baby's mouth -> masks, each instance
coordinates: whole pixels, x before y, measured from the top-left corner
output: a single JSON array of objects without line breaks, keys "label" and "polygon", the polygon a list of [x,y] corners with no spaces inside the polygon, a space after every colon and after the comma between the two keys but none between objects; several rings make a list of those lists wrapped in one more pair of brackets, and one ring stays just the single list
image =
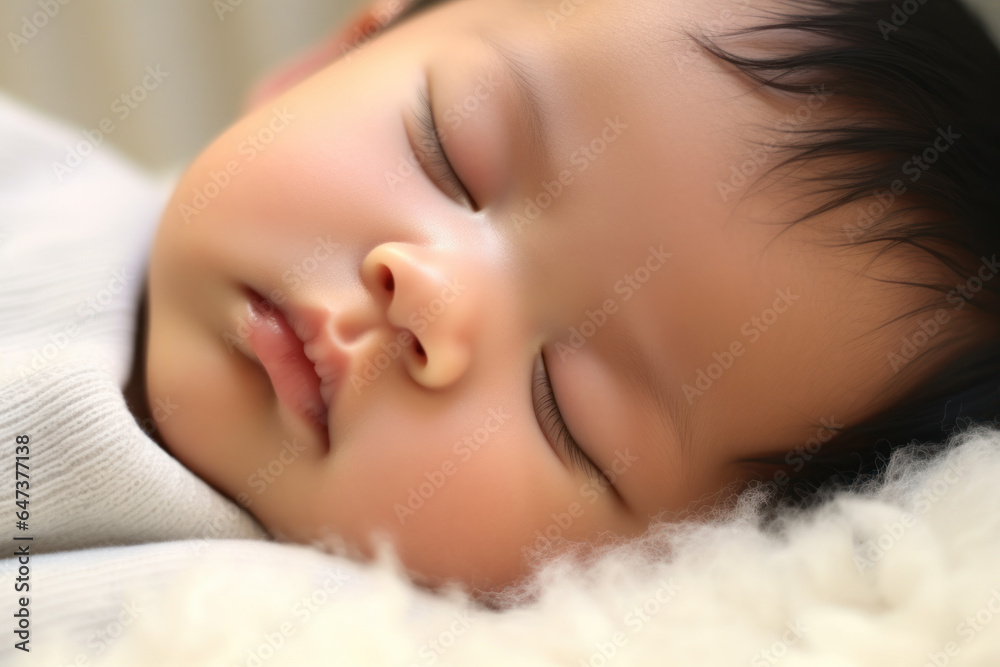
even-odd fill
[{"label": "baby's mouth", "polygon": [[248,341],[255,355],[267,373],[279,401],[295,414],[305,420],[321,434],[327,450],[329,450],[328,421],[328,410],[320,391],[320,380],[313,362],[305,355],[304,344],[279,308],[252,290],[248,290],[247,312],[250,329]]}]

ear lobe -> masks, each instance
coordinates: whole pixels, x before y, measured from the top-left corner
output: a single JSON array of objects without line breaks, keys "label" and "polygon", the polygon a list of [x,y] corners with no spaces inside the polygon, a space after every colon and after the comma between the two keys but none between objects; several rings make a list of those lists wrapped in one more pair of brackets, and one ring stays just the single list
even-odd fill
[{"label": "ear lobe", "polygon": [[379,32],[394,16],[402,11],[410,4],[410,0],[373,0],[357,11],[340,27],[333,31],[328,38],[266,74],[252,89],[244,102],[244,113],[266,103],[355,48],[356,42],[365,43]]}]

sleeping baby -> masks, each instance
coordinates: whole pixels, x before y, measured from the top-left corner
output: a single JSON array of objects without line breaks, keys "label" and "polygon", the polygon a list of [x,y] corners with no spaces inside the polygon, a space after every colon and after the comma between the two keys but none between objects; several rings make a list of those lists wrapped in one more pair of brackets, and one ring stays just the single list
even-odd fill
[{"label": "sleeping baby", "polygon": [[256,90],[251,109],[202,152],[177,182],[152,241],[129,404],[139,422],[166,396],[180,406],[158,424],[157,441],[178,461],[252,514],[276,539],[307,543],[336,536],[351,552],[368,558],[384,538],[416,579],[431,584],[455,580],[482,591],[503,587],[528,573],[533,554],[577,543],[597,545],[641,535],[652,522],[707,519],[748,487],[765,484],[775,502],[804,502],[827,485],[873,476],[890,449],[915,441],[939,441],[962,421],[988,422],[998,416],[998,251],[1000,124],[995,113],[1000,55],[975,18],[958,2],[682,0],[667,1],[392,0],[366,9],[326,44]]}]

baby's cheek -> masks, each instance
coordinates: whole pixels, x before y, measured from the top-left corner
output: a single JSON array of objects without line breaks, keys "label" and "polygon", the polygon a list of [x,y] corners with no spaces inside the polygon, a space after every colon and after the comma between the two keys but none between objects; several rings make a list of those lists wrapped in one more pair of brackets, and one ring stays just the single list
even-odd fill
[{"label": "baby's cheek", "polygon": [[384,439],[360,443],[344,443],[344,457],[330,461],[330,469],[324,472],[324,487],[318,491],[306,514],[313,531],[338,533],[367,553],[372,553],[371,533],[386,534],[395,540],[404,565],[429,576],[456,576],[468,581],[486,578],[495,581],[517,578],[521,572],[522,548],[535,544],[538,535],[553,534],[554,529],[571,538],[589,532],[590,517],[584,513],[568,514],[577,490],[549,448],[532,430],[538,427],[501,409],[485,410],[480,421],[468,429],[436,438],[426,431],[411,431],[409,436],[399,435],[392,445]]}]

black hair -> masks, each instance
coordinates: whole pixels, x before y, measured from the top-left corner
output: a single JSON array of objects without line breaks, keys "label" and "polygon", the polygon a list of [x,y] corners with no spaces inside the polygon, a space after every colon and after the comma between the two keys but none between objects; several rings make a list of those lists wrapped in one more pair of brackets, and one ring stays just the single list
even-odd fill
[{"label": "black hair", "polygon": [[[979,20],[957,0],[780,0],[763,22],[710,37],[688,33],[699,46],[753,82],[759,92],[801,101],[819,89],[840,102],[823,110],[824,119],[789,129],[778,147],[783,158],[756,182],[780,172],[785,179],[799,167],[809,167],[812,175],[802,178],[821,202],[788,226],[849,205],[860,211],[855,229],[845,229],[837,246],[857,248],[867,244],[878,255],[894,250],[915,251],[956,277],[951,282],[885,280],[927,289],[928,302],[896,319],[932,312],[949,315],[939,328],[983,325],[972,335],[940,336],[928,314],[922,336],[914,332],[911,349],[924,345],[919,354],[903,360],[907,370],[953,341],[967,341],[943,368],[940,363],[889,407],[859,423],[835,428],[834,437],[803,452],[754,460],[785,468],[794,461],[794,474],[777,473],[767,482],[780,504],[809,505],[836,488],[879,479],[893,450],[900,447],[938,444],[972,423],[995,427],[1000,419],[1000,338],[996,333],[1000,315],[1000,276],[996,265],[1000,234],[1000,53]],[[776,41],[792,47],[740,56],[719,43],[747,39]],[[951,317],[967,307],[977,319]]]}]

